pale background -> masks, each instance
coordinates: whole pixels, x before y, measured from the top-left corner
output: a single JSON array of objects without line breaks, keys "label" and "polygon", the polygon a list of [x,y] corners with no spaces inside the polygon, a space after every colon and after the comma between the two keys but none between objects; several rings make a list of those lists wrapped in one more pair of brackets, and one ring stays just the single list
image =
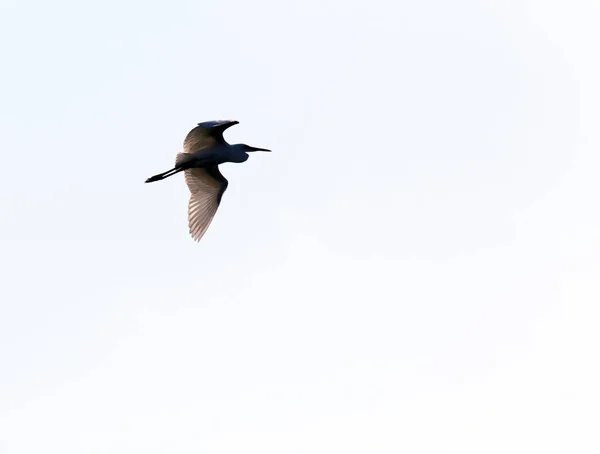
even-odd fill
[{"label": "pale background", "polygon": [[[597,1],[453,1],[229,0],[96,2],[0,0],[0,142],[2,173],[0,180],[0,454],[269,453],[600,453],[600,207],[600,66],[598,53],[600,10]],[[240,120],[225,138],[275,150],[253,155],[246,164],[222,166],[230,185],[210,230],[199,245],[189,238],[186,219],[187,189],[181,176],[145,186],[146,177],[170,168],[186,134],[197,122],[225,118]]]}]

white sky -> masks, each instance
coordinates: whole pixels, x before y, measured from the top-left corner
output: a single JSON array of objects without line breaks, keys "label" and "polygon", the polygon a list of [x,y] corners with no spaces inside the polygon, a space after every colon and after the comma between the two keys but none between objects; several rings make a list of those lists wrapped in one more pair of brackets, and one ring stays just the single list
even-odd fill
[{"label": "white sky", "polygon": [[[467,453],[471,454],[600,453],[600,329],[600,176],[600,63],[598,55],[600,8],[596,2],[444,0],[402,1],[242,1],[104,2],[0,0],[0,145],[3,173],[0,182],[0,454],[243,453]],[[204,241],[195,245],[187,233],[187,188],[180,177],[145,186],[144,179],[170,167],[186,133],[198,122],[223,118],[240,120],[225,138],[275,150],[222,168],[231,185]]]}]

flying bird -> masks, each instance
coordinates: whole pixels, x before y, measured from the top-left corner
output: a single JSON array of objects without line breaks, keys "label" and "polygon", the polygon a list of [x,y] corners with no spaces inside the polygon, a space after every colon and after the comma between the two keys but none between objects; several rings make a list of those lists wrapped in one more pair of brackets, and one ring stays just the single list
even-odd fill
[{"label": "flying bird", "polygon": [[244,144],[228,144],[223,137],[223,132],[230,127],[240,122],[233,120],[204,121],[190,131],[184,140],[182,153],[177,153],[175,167],[167,171],[148,178],[145,183],[155,182],[171,176],[183,171],[186,183],[191,193],[188,206],[188,221],[190,234],[195,241],[199,241],[207,230],[217,210],[223,195],[228,186],[228,181],[221,173],[218,166],[226,162],[241,163],[247,161],[249,152],[262,151],[268,152],[272,150],[254,147]]}]

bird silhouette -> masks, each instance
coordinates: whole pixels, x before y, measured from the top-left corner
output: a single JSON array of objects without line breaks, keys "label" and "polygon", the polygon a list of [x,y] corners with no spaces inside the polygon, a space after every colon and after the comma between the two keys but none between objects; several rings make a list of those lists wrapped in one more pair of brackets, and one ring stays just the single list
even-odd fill
[{"label": "bird silhouette", "polygon": [[148,183],[161,180],[183,171],[186,183],[191,193],[188,205],[188,221],[190,234],[195,241],[199,241],[203,237],[216,213],[223,195],[228,186],[228,181],[221,173],[218,166],[226,162],[241,163],[247,161],[249,152],[262,151],[268,152],[272,150],[254,147],[244,144],[228,144],[223,137],[223,132],[230,127],[240,122],[233,120],[219,120],[200,123],[187,134],[183,146],[183,152],[177,154],[175,165],[172,169],[149,178],[144,182]]}]

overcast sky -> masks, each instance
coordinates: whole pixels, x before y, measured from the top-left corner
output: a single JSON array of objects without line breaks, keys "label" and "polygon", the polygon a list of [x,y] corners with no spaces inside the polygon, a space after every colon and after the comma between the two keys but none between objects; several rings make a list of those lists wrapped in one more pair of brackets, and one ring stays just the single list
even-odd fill
[{"label": "overcast sky", "polygon": [[[0,0],[0,145],[2,164],[0,187],[0,454],[198,454],[466,453],[471,454],[600,453],[600,329],[600,132],[599,5],[592,1],[506,0],[341,1],[207,0],[157,2],[108,0],[103,2]],[[188,236],[187,190],[181,175],[147,186],[145,178],[170,168],[187,132],[201,120],[239,119],[225,139],[274,150],[220,169],[231,182],[209,231],[198,245]]]}]

